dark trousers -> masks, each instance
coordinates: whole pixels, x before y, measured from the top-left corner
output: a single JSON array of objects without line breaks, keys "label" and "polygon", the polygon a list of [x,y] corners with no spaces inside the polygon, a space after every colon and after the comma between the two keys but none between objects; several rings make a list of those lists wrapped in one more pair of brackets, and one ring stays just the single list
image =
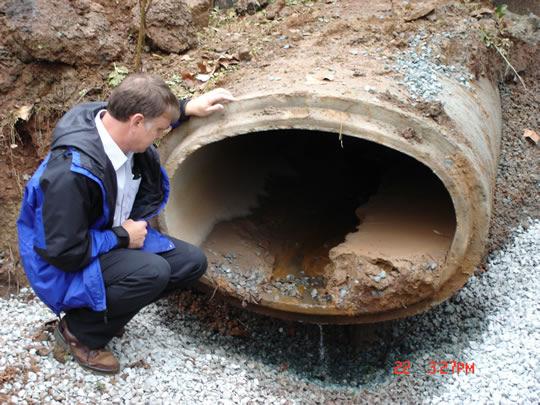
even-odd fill
[{"label": "dark trousers", "polygon": [[203,275],[207,267],[207,259],[201,249],[178,239],[170,238],[176,246],[172,251],[159,254],[154,254],[132,249],[115,249],[99,257],[106,290],[107,308],[106,314],[102,312],[95,312],[87,308],[81,308],[68,311],[65,317],[68,329],[78,338],[80,342],[92,349],[104,347],[122,327],[126,325],[142,308],[176,290],[190,287]]}]

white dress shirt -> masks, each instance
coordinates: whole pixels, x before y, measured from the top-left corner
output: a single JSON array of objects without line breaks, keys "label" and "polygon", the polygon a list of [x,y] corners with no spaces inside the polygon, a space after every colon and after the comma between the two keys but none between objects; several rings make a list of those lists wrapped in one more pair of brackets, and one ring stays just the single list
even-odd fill
[{"label": "white dress shirt", "polygon": [[116,172],[117,186],[117,195],[113,223],[113,227],[121,225],[129,216],[138,191],[141,179],[134,179],[132,174],[133,160],[133,153],[128,151],[127,155],[123,152],[112,138],[103,124],[101,118],[107,110],[100,110],[95,118],[96,126],[106,154],[111,162]]}]

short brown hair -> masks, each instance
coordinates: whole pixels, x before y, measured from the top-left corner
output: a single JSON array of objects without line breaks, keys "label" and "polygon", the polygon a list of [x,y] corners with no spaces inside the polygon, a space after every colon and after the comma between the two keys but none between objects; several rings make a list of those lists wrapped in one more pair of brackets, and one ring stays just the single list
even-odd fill
[{"label": "short brown hair", "polygon": [[178,120],[180,113],[178,100],[163,79],[156,75],[145,73],[130,74],[124,79],[120,85],[113,90],[108,100],[107,111],[116,119],[123,122],[127,121],[133,114],[141,113],[146,119],[153,119],[158,117],[165,113],[170,115],[171,122]]}]

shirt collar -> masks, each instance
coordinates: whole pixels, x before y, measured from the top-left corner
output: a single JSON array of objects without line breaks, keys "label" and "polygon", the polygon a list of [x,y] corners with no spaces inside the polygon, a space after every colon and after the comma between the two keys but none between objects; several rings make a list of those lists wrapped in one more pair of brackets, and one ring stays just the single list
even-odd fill
[{"label": "shirt collar", "polygon": [[95,122],[97,130],[101,140],[106,154],[110,160],[116,172],[130,157],[131,153],[126,156],[113,139],[105,127],[102,121],[101,116],[106,111],[105,109],[99,111],[95,118]]}]

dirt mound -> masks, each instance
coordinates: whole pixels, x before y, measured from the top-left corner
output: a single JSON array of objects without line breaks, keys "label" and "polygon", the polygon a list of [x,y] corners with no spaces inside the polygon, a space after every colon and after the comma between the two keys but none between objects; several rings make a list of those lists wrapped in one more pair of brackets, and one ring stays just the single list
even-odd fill
[{"label": "dirt mound", "polygon": [[115,30],[105,16],[104,7],[95,2],[87,0],[81,0],[74,2],[63,0],[37,0],[33,2],[24,2],[13,0],[5,3],[0,11],[2,31],[6,46],[19,58],[26,63],[35,60],[51,62],[60,62],[72,65],[94,65],[118,59],[125,51],[125,42],[119,31]]},{"label": "dirt mound", "polygon": [[[146,33],[153,47],[168,52],[180,53],[194,47],[197,43],[195,33],[196,33],[190,9],[186,3],[168,0],[155,0],[148,12],[146,19]],[[138,4],[135,4],[132,10],[133,14],[133,31],[137,31],[139,27],[140,16]]]}]

